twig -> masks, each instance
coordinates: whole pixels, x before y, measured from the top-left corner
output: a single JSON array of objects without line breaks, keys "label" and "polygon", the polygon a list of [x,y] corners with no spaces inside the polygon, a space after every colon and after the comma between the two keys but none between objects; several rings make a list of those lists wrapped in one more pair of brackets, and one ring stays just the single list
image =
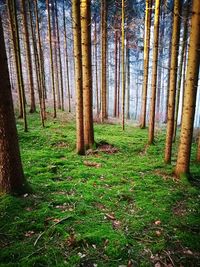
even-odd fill
[{"label": "twig", "polygon": [[52,225],[46,230],[40,233],[34,243],[34,246],[36,246],[36,245],[39,240],[47,230],[48,230],[59,224],[68,219],[72,217],[73,216],[69,216],[67,217],[66,217],[57,222]]}]

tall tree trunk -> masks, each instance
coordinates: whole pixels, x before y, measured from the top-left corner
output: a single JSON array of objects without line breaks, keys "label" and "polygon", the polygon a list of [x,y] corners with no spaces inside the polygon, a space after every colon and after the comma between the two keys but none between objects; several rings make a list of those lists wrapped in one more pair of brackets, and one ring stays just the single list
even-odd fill
[{"label": "tall tree trunk", "polygon": [[82,63],[81,42],[81,31],[80,10],[80,0],[73,0],[72,5],[73,30],[74,54],[75,76],[76,98],[76,145],[77,153],[82,155],[85,154],[84,143],[84,132],[83,111],[83,97],[82,76]]},{"label": "tall tree trunk", "polygon": [[65,51],[66,67],[66,71],[67,87],[68,103],[68,112],[71,112],[71,96],[70,92],[69,75],[69,66],[68,53],[67,36],[66,26],[65,11],[65,0],[63,0],[63,17],[64,33],[64,45]]},{"label": "tall tree trunk", "polygon": [[115,18],[116,22],[115,23],[115,29],[114,40],[115,46],[114,51],[115,63],[115,70],[114,87],[114,105],[113,116],[116,117],[117,115],[117,95],[118,79],[118,35],[117,22],[117,18]]},{"label": "tall tree trunk", "polygon": [[124,0],[122,0],[122,21],[121,25],[122,39],[122,128],[124,131],[125,127],[125,44],[125,31],[124,27],[125,21],[125,9]]},{"label": "tall tree trunk", "polygon": [[60,77],[60,83],[61,89],[60,87],[61,95],[61,109],[64,110],[64,97],[63,80],[63,75],[62,64],[61,57],[60,40],[59,26],[58,17],[58,13],[57,0],[55,0],[55,11],[56,23],[57,39],[58,56],[59,61]]},{"label": "tall tree trunk", "polygon": [[160,0],[156,0],[155,5],[155,9],[154,28],[154,37],[153,54],[153,58],[152,65],[153,63],[152,71],[152,75],[151,94],[151,98],[150,113],[149,132],[148,144],[153,144],[154,138],[155,118],[155,112],[156,94],[157,74],[157,66],[158,54],[159,34],[159,24],[160,4]]},{"label": "tall tree trunk", "polygon": [[186,53],[187,45],[188,26],[189,10],[190,5],[188,3],[188,5],[184,19],[184,28],[182,44],[181,51],[180,61],[179,68],[178,78],[177,91],[176,104],[175,113],[174,128],[173,137],[173,141],[175,141],[176,137],[177,129],[177,125],[178,117],[180,94],[181,89],[182,73],[183,68],[184,54]]},{"label": "tall tree trunk", "polygon": [[119,33],[118,40],[119,44],[118,45],[119,49],[117,50],[119,51],[118,60],[119,64],[118,65],[118,80],[117,95],[117,117],[121,116],[120,115],[120,87],[121,77],[120,73],[121,69],[121,42],[120,35]]},{"label": "tall tree trunk", "polygon": [[54,59],[53,61],[55,65],[54,71],[55,73],[55,89],[57,97],[57,108],[60,109],[61,109],[61,101],[60,94],[59,79],[59,75],[58,58],[58,46],[57,39],[56,22],[55,5],[55,4],[54,0],[51,0],[52,22],[52,29],[53,39],[52,37],[53,45]]},{"label": "tall tree trunk", "polygon": [[178,63],[179,41],[180,37],[180,22],[181,4],[181,0],[175,0],[174,5],[174,14],[172,36],[172,42],[171,57],[170,74],[169,95],[168,106],[167,127],[166,139],[165,148],[165,163],[171,163],[172,143],[173,139],[174,123],[175,101],[176,93],[176,91],[177,73]]},{"label": "tall tree trunk", "polygon": [[199,69],[200,57],[200,37],[199,39],[200,33],[200,1],[193,1],[192,9],[191,28],[189,47],[188,57],[188,61],[186,79],[185,92],[184,101],[183,116],[181,128],[180,142],[175,172],[178,178],[180,178],[182,174],[188,175],[189,173],[190,158],[193,129],[196,99],[198,80]]},{"label": "tall tree trunk", "polygon": [[81,0],[81,4],[80,8],[81,14],[81,39],[82,61],[82,74],[83,80],[82,78],[83,88],[83,92],[84,120],[84,141],[86,149],[93,146],[94,144],[94,138],[93,121],[92,98],[92,79],[91,56],[91,20],[90,5],[90,1],[88,0]]},{"label": "tall tree trunk", "polygon": [[11,88],[9,79],[8,66],[2,25],[1,18],[0,16],[0,67],[1,71],[0,80],[1,87],[0,94],[0,117],[1,115],[0,124],[0,179],[0,192],[14,193],[21,192],[25,191],[25,178],[23,172],[21,160],[17,135],[13,105],[11,92]]},{"label": "tall tree trunk", "polygon": [[52,49],[52,45],[51,28],[51,22],[50,15],[49,0],[46,0],[47,11],[48,21],[48,29],[49,45],[50,58],[51,74],[52,91],[53,97],[53,104],[54,112],[53,116],[55,119],[57,115],[56,108],[56,103],[55,88],[54,71],[53,53]]},{"label": "tall tree trunk", "polygon": [[40,84],[42,100],[42,106],[43,118],[46,119],[46,110],[45,95],[46,91],[45,80],[44,61],[43,53],[42,48],[41,38],[40,33],[40,29],[38,13],[38,1],[36,0],[34,2],[34,7],[36,22],[36,29],[38,40],[38,52],[39,50],[38,57],[39,62]]},{"label": "tall tree trunk", "polygon": [[147,127],[146,126],[146,112],[147,98],[148,80],[149,59],[149,55],[150,39],[151,19],[152,0],[146,0],[146,4],[145,23],[145,27],[144,46],[144,76],[142,92],[142,104],[141,119],[141,123],[140,127],[143,128]]},{"label": "tall tree trunk", "polygon": [[126,50],[127,52],[126,51],[127,63],[126,61],[127,69],[127,102],[126,113],[126,117],[129,121],[130,117],[130,56],[129,41],[129,36],[127,36],[127,43],[126,47],[127,46]]},{"label": "tall tree trunk", "polygon": [[30,90],[30,97],[31,101],[30,108],[30,113],[32,113],[36,111],[35,98],[34,87],[33,78],[32,63],[30,45],[29,34],[28,27],[26,9],[26,5],[25,0],[21,0],[22,9],[23,21],[24,30],[25,38],[26,53],[27,63],[28,74]]},{"label": "tall tree trunk", "polygon": [[97,115],[98,117],[100,112],[99,103],[99,93],[98,78],[98,62],[97,47],[97,26],[96,15],[95,13],[95,18],[94,33],[95,42],[94,45],[94,55],[95,59],[94,57],[95,63],[95,76],[96,84],[95,82],[96,88],[96,101],[97,111]]},{"label": "tall tree trunk", "polygon": [[107,119],[107,76],[107,32],[107,5],[106,0],[102,0],[101,3],[101,119],[102,123],[105,119]]},{"label": "tall tree trunk", "polygon": [[36,79],[37,85],[38,94],[40,110],[40,114],[41,122],[43,127],[45,126],[44,123],[44,112],[43,108],[41,87],[42,85],[40,83],[41,80],[40,75],[39,59],[37,47],[35,35],[33,27],[33,22],[31,10],[30,0],[28,0],[28,4],[29,16],[30,20],[31,34],[33,46],[33,54],[35,66]]}]

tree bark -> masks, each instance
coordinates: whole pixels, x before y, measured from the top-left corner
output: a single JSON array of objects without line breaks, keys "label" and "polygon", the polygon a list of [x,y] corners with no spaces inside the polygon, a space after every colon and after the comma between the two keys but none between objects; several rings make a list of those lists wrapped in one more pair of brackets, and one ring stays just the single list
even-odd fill
[{"label": "tree bark", "polygon": [[90,1],[88,0],[81,0],[81,4],[80,8],[81,14],[81,39],[82,61],[82,73],[83,95],[84,117],[84,141],[86,149],[93,146],[94,144],[94,139],[93,120],[92,97],[92,79],[91,56],[91,20],[90,5]]},{"label": "tree bark", "polygon": [[177,74],[178,62],[179,42],[180,36],[180,22],[181,4],[181,0],[175,0],[174,5],[174,14],[172,36],[171,60],[170,69],[170,76],[169,93],[168,106],[167,127],[166,139],[165,148],[165,163],[171,163],[172,145],[173,138],[174,124],[175,103],[176,91]]},{"label": "tree bark", "polygon": [[83,97],[82,76],[82,62],[81,41],[81,37],[80,39],[81,33],[80,11],[80,0],[73,0],[72,5],[73,30],[74,52],[75,77],[76,97],[76,147],[77,153],[82,155],[85,154],[84,143],[84,131],[83,112]]},{"label": "tree bark", "polygon": [[1,87],[0,94],[0,192],[15,193],[23,192],[26,188],[26,183],[25,178],[23,172],[20,154],[18,141],[17,132],[15,121],[14,111],[11,92],[11,88],[9,79],[8,66],[2,25],[1,18],[0,16],[0,67],[1,71],[0,80]]},{"label": "tree bark", "polygon": [[189,47],[188,57],[188,61],[186,79],[184,102],[183,115],[181,129],[180,142],[175,172],[177,177],[181,177],[183,175],[189,175],[189,171],[191,148],[192,138],[195,109],[196,99],[198,80],[199,69],[200,57],[200,37],[199,39],[200,33],[200,1],[193,1],[192,10],[191,27]]},{"label": "tree bark", "polygon": [[31,102],[30,107],[30,113],[34,113],[36,111],[35,98],[34,88],[33,75],[32,62],[30,46],[29,34],[28,27],[26,9],[26,5],[25,0],[21,0],[22,12],[23,17],[23,21],[25,40],[26,53],[27,63],[28,75],[30,90],[30,98]]},{"label": "tree bark", "polygon": [[154,136],[155,120],[155,112],[156,94],[157,74],[157,66],[158,54],[159,34],[159,24],[160,4],[160,0],[156,0],[155,5],[155,9],[154,28],[154,37],[153,54],[153,58],[152,65],[153,63],[152,71],[152,75],[151,94],[151,98],[150,113],[149,132],[148,142],[149,144],[153,144],[154,140]]},{"label": "tree bark", "polygon": [[117,95],[118,79],[118,35],[117,22],[117,18],[115,18],[115,27],[114,40],[115,46],[114,51],[115,63],[115,70],[114,87],[114,105],[113,116],[116,117],[117,115]]},{"label": "tree bark", "polygon": [[125,44],[125,31],[124,27],[125,21],[125,7],[124,0],[122,0],[122,21],[121,25],[122,39],[122,128],[124,131],[125,127]]},{"label": "tree bark", "polygon": [[54,71],[53,53],[52,49],[52,45],[51,28],[51,22],[50,15],[49,0],[46,0],[47,11],[48,21],[48,29],[49,45],[50,58],[51,74],[52,91],[53,97],[53,107],[54,111],[53,116],[55,119],[57,115],[56,107],[56,103],[55,88]]},{"label": "tree bark", "polygon": [[107,61],[107,5],[106,0],[102,0],[101,3],[101,121],[103,122],[108,117],[107,114],[107,63],[106,65]]},{"label": "tree bark", "polygon": [[147,98],[148,80],[149,59],[149,55],[150,39],[151,20],[151,16],[152,10],[151,12],[152,6],[152,0],[146,0],[146,4],[145,23],[145,27],[144,46],[144,76],[142,92],[142,106],[140,127],[143,128],[147,127],[146,126],[146,112]]}]

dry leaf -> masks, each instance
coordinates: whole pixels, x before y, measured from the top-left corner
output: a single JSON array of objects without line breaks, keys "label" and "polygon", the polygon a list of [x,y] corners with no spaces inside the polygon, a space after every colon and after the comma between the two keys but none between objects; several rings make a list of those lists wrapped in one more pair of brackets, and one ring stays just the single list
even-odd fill
[{"label": "dry leaf", "polygon": [[115,220],[115,216],[112,214],[105,214],[106,218],[110,220]]},{"label": "dry leaf", "polygon": [[116,220],[114,220],[112,224],[113,226],[113,228],[118,229],[121,227],[121,222]]},{"label": "dry leaf", "polygon": [[94,167],[98,168],[102,166],[101,163],[92,162],[88,161],[84,161],[83,164],[90,167]]},{"label": "dry leaf", "polygon": [[161,236],[161,231],[156,231],[156,234],[158,237]]},{"label": "dry leaf", "polygon": [[30,237],[34,235],[36,233],[33,231],[28,231],[23,235],[26,237]]},{"label": "dry leaf", "polygon": [[160,225],[162,223],[160,222],[162,221],[158,220],[153,223],[156,225]]}]

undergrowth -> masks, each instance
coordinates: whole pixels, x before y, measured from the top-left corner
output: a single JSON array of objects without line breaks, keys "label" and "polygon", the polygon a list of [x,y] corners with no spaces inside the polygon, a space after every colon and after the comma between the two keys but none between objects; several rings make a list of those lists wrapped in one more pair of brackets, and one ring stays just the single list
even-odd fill
[{"label": "undergrowth", "polygon": [[[103,151],[97,151],[86,156],[80,156],[75,154],[75,123],[64,120],[47,120],[44,130],[40,125],[37,115],[29,115],[29,132],[24,134],[22,122],[17,122],[22,157],[25,175],[33,192],[20,197],[8,195],[0,195],[0,210],[1,214],[0,229],[0,266],[121,266],[181,266],[200,266],[200,239],[199,192],[200,166],[195,163],[195,144],[192,151],[191,170],[194,179],[188,180],[184,179],[176,180],[173,174],[176,157],[173,156],[171,166],[164,164],[163,159],[165,136],[165,132],[160,132],[156,137],[155,145],[147,146],[148,132],[128,125],[123,133],[120,125],[95,124],[95,141],[99,143],[104,142],[117,149],[112,153],[107,153]],[[177,144],[174,144],[174,155],[176,155]]]}]

